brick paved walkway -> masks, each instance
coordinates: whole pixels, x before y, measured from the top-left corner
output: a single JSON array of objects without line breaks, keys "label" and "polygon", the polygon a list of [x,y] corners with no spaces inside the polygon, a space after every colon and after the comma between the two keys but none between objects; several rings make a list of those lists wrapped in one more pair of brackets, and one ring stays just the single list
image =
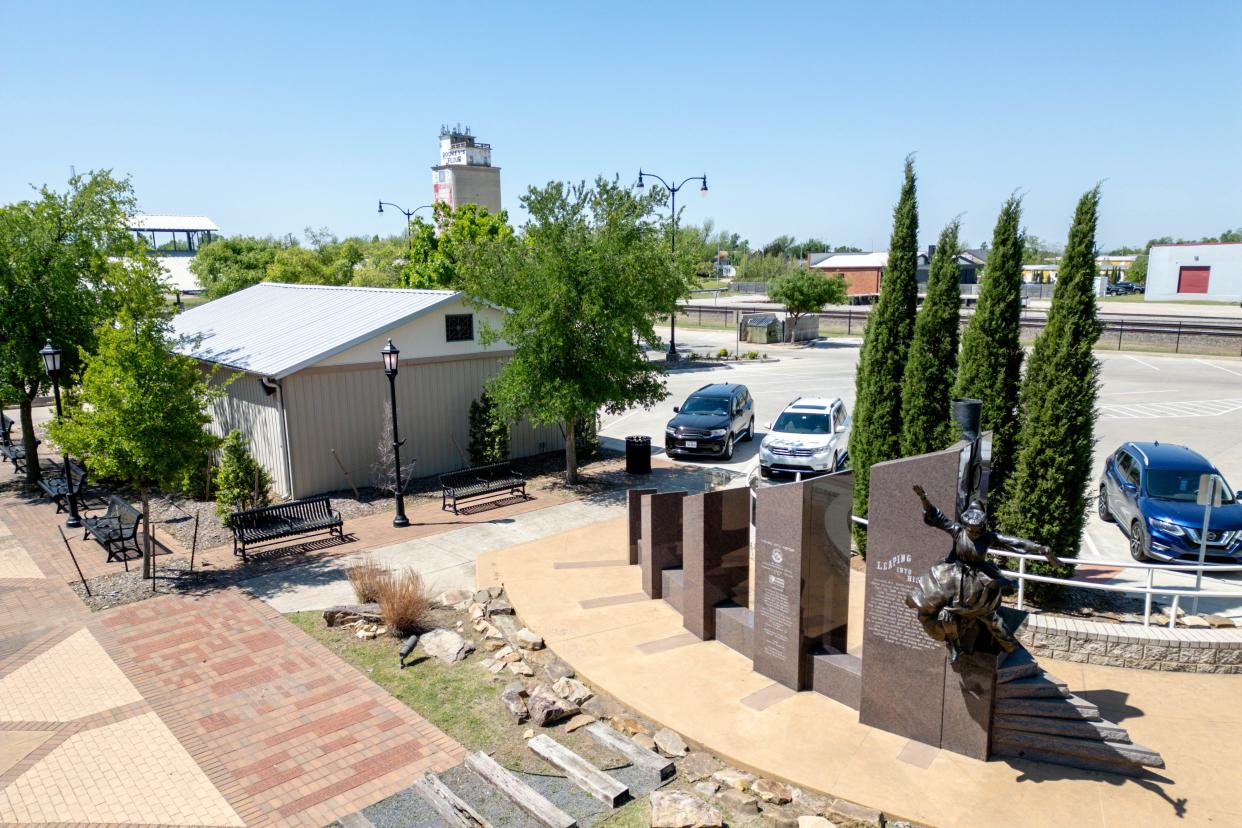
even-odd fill
[{"label": "brick paved walkway", "polygon": [[320,826],[406,788],[422,770],[443,770],[460,762],[465,752],[455,742],[257,600],[231,589],[201,597],[169,595],[95,614],[88,613],[63,580],[65,551],[49,507],[0,498],[0,824],[284,825]]}]

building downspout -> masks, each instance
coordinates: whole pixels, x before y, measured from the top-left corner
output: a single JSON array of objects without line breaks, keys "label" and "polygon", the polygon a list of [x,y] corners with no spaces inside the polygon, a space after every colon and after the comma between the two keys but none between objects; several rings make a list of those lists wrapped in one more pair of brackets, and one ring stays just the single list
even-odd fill
[{"label": "building downspout", "polygon": [[291,499],[296,499],[293,488],[292,467],[292,461],[289,440],[288,420],[285,399],[285,393],[282,379],[274,381],[278,392],[280,411],[281,446],[285,461],[285,485],[287,496]]}]

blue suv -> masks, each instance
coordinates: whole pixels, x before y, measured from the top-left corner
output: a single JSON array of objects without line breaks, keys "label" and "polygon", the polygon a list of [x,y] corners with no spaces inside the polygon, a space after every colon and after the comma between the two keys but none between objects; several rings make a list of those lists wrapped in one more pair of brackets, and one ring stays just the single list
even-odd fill
[{"label": "blue suv", "polygon": [[1213,508],[1207,538],[1207,557],[1237,562],[1242,558],[1242,492],[1235,493],[1213,465],[1201,455],[1183,446],[1144,442],[1127,442],[1107,459],[1100,485],[1097,506],[1100,518],[1105,521],[1116,521],[1129,537],[1131,554],[1138,562],[1153,559],[1163,561],[1198,560],[1205,508],[1196,503],[1201,474],[1216,475],[1221,493],[1221,506]]}]

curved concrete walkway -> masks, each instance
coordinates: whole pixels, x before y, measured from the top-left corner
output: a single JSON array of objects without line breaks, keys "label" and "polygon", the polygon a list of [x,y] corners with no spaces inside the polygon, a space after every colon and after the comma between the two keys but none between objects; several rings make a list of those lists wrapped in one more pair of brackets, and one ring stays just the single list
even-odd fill
[{"label": "curved concrete walkway", "polygon": [[[503,585],[523,620],[587,680],[645,716],[677,730],[688,739],[746,769],[883,810],[887,814],[941,826],[1173,826],[1242,824],[1242,804],[1237,791],[1238,768],[1242,766],[1242,676],[1160,673],[1056,662],[1049,668],[1077,694],[1098,704],[1104,716],[1125,726],[1136,740],[1162,752],[1168,769],[1143,781],[1024,761],[977,761],[860,725],[853,710],[814,693],[791,693],[751,670],[749,661],[718,642],[700,642],[685,634],[679,614],[663,601],[648,600],[641,592],[639,568],[626,565],[626,521],[611,520],[479,556],[478,586]],[[854,589],[851,646],[861,638],[861,592]]]}]

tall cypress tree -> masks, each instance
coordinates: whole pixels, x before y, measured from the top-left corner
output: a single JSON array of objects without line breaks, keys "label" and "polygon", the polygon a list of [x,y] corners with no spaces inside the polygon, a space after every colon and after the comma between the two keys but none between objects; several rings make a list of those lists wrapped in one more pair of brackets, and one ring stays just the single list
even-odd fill
[{"label": "tall cypress tree", "polygon": [[929,269],[926,297],[916,319],[913,338],[903,376],[901,451],[904,456],[918,455],[947,448],[957,437],[951,418],[950,401],[957,369],[960,319],[959,254],[959,222],[955,219],[942,230]]},{"label": "tall cypress tree", "polygon": [[982,400],[981,428],[993,432],[990,474],[990,505],[994,513],[1003,501],[1007,483],[1013,471],[1023,351],[1020,342],[1020,330],[1023,239],[1020,231],[1021,201],[1015,194],[1004,203],[997,221],[975,312],[964,334],[955,397]]},{"label": "tall cypress tree", "polygon": [[[856,375],[856,397],[849,451],[854,475],[853,509],[855,515],[866,516],[868,509],[869,473],[872,464],[896,458],[900,453],[901,417],[901,383],[908,351],[912,340],[917,300],[917,244],[918,226],[916,184],[912,155],[906,157],[900,198],[894,210],[894,225],[878,303],[869,316]],[[855,541],[865,556],[865,534],[855,529]]]},{"label": "tall cypress tree", "polygon": [[[1092,351],[1101,332],[1094,293],[1095,261],[1095,236],[1100,193],[1098,185],[1081,197],[1074,217],[1045,328],[1036,340],[1021,389],[1021,418],[1015,469],[999,519],[1005,531],[1048,544],[1059,558],[1076,557],[1089,503],[1088,488],[1093,472],[1094,425],[1098,390],[1098,364]],[[1035,564],[1028,571],[1066,573],[1069,568]]]}]

